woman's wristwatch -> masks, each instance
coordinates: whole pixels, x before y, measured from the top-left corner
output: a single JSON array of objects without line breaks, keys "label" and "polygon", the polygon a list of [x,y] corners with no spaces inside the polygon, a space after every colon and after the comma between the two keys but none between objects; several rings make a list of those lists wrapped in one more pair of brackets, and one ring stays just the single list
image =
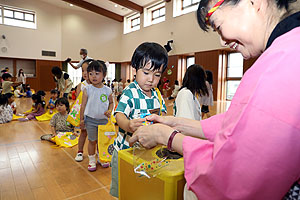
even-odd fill
[{"label": "woman's wristwatch", "polygon": [[172,147],[172,143],[174,138],[177,133],[181,133],[177,130],[174,130],[171,134],[168,140],[167,147],[167,148],[169,151],[173,151]]}]

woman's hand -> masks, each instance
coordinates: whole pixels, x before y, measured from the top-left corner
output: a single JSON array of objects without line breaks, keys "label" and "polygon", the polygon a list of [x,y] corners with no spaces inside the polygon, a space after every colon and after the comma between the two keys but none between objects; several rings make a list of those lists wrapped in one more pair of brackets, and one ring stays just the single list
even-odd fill
[{"label": "woman's hand", "polygon": [[147,121],[150,121],[154,123],[159,123],[175,128],[176,124],[176,120],[177,120],[175,117],[171,116],[159,116],[155,114],[148,116],[146,118]]},{"label": "woman's hand", "polygon": [[146,120],[143,118],[137,118],[139,119],[135,119],[129,120],[128,129],[129,127],[129,132],[133,133],[134,132],[140,127],[143,126],[143,122]]},{"label": "woman's hand", "polygon": [[151,148],[157,146],[155,145],[160,144],[167,145],[168,139],[171,134],[174,130],[174,129],[168,126],[161,124],[152,124],[154,125],[143,126],[138,128],[137,131],[135,131],[132,137],[131,137],[129,141],[130,145],[132,145],[136,142],[138,141],[141,145],[147,148]]}]

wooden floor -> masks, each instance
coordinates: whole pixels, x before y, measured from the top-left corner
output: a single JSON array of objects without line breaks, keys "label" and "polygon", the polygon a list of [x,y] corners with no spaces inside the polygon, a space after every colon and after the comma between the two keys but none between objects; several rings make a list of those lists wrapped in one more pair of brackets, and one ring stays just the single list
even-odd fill
[{"label": "wooden floor", "polygon": [[[83,161],[79,163],[74,160],[77,150],[77,146],[70,148],[51,148],[52,144],[46,141],[40,141],[40,136],[51,132],[49,126],[49,122],[39,122],[35,121],[23,122],[14,121],[6,124],[0,125],[0,199],[26,199],[30,200],[34,199],[38,200],[55,199],[80,199],[84,200],[93,199],[99,199],[104,200],[115,199],[110,196],[109,192],[111,177],[111,168],[104,169],[98,165],[96,172],[88,172],[87,167],[88,163],[86,145],[85,148],[85,156]],[[31,108],[31,99],[16,99],[19,114]],[[224,112],[228,103],[215,103],[215,105],[211,110],[211,114]],[[168,108],[169,114],[172,114],[173,102],[167,101],[166,103]]]}]

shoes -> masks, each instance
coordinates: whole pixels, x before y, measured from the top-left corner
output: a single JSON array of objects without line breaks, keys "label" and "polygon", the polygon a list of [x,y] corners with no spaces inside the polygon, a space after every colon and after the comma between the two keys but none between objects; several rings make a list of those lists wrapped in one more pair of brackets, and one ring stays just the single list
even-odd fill
[{"label": "shoes", "polygon": [[75,158],[75,161],[79,162],[83,161],[83,154],[84,153],[81,152],[77,153],[77,154]]},{"label": "shoes", "polygon": [[18,121],[23,122],[25,122],[29,120],[28,118],[19,118]]},{"label": "shoes", "polygon": [[89,160],[88,171],[92,172],[95,171],[96,171],[97,167],[96,166],[96,162],[95,155],[89,155],[88,158],[89,156]]},{"label": "shoes", "polygon": [[100,165],[104,168],[107,168],[111,165],[110,164],[109,162],[101,163],[100,161]]}]

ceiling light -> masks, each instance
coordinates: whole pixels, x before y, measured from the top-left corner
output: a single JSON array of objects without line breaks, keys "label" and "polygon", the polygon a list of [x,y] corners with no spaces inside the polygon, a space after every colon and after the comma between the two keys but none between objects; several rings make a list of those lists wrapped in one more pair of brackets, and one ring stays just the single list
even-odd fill
[{"label": "ceiling light", "polygon": [[73,7],[73,4],[70,4],[71,7]]},{"label": "ceiling light", "polygon": [[119,6],[116,4],[113,6],[117,8]]}]

